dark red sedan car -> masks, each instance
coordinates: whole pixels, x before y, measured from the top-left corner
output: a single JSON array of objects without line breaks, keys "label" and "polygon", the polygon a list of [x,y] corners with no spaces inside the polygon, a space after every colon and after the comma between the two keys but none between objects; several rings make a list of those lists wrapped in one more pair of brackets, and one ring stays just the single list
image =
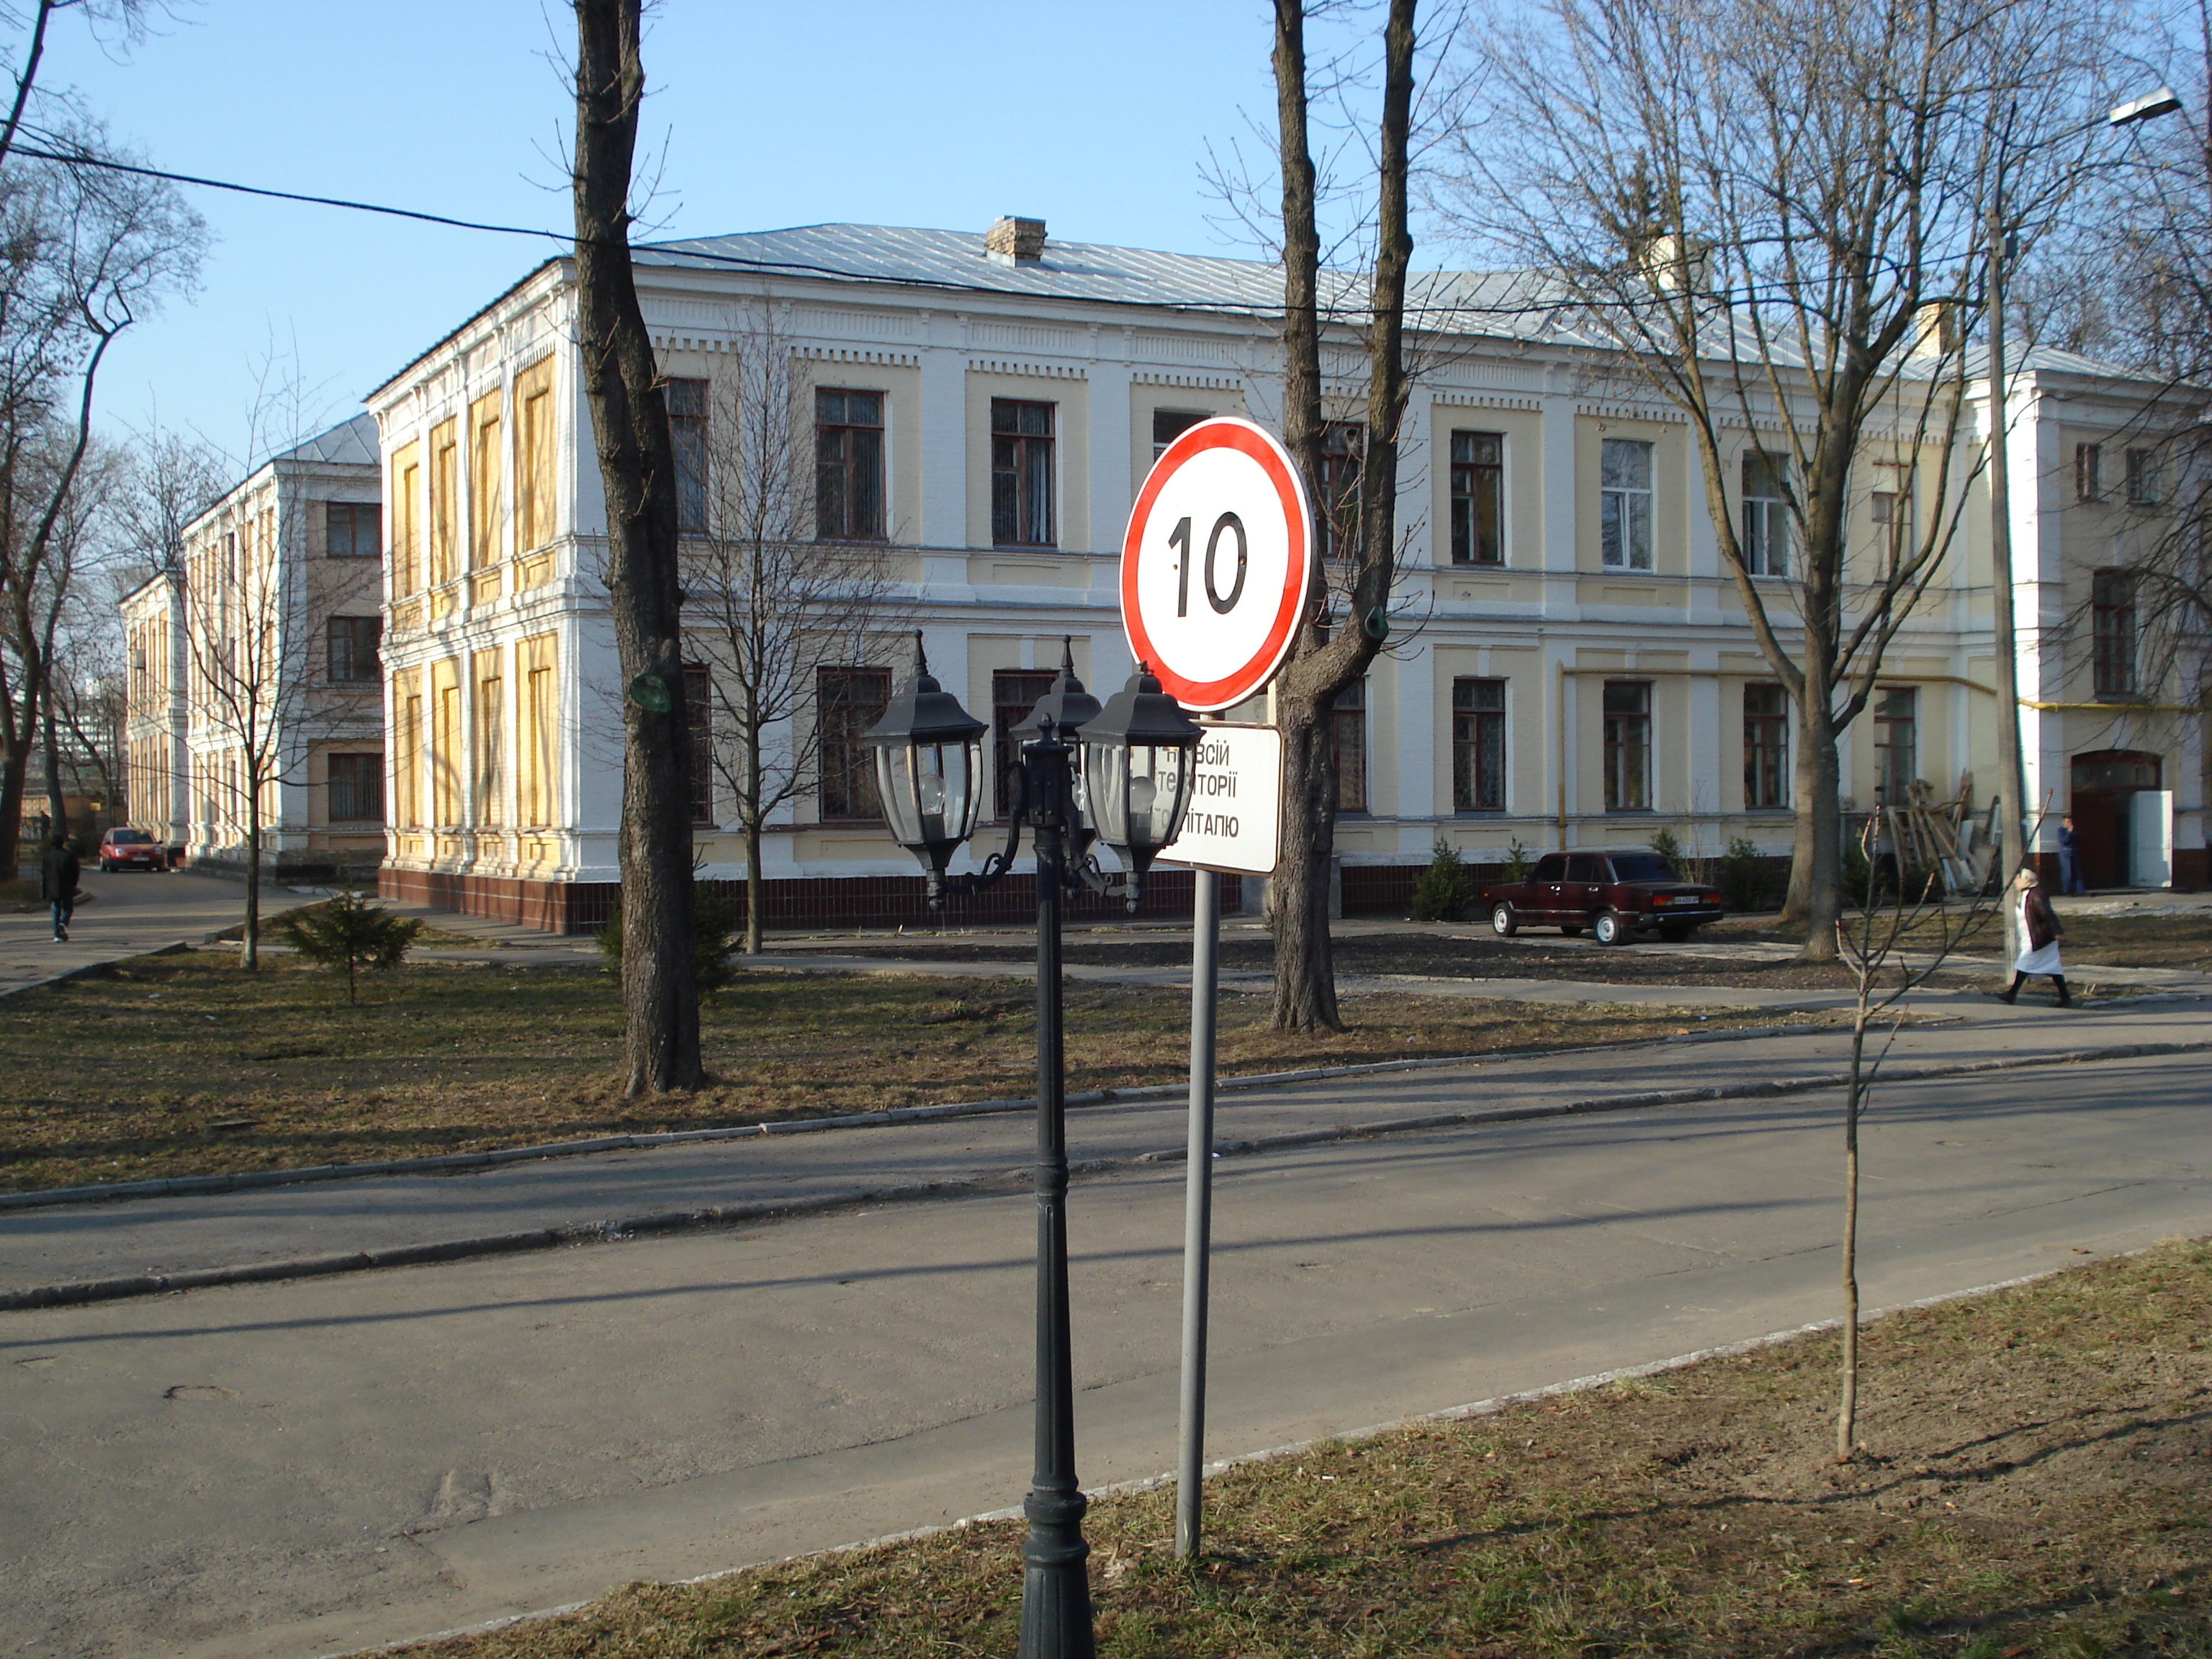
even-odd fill
[{"label": "dark red sedan car", "polygon": [[1638,933],[1650,933],[1672,942],[1688,939],[1696,927],[1723,915],[1722,895],[1713,887],[1680,880],[1664,858],[1651,851],[1549,854],[1540,859],[1527,882],[1492,885],[1482,894],[1495,933],[1510,938],[1523,925],[1556,926],[1571,936],[1589,929],[1598,943],[1609,946],[1628,943]]},{"label": "dark red sedan car", "polygon": [[97,855],[98,868],[103,872],[130,869],[162,871],[169,867],[167,848],[147,832],[134,828],[118,827],[106,830],[100,844]]}]

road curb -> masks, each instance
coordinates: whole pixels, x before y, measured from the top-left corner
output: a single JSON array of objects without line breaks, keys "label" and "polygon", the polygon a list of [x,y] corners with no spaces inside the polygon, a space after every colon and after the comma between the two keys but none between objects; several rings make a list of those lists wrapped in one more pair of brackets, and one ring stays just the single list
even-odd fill
[{"label": "road curb", "polygon": [[[413,1266],[579,1246],[824,1213],[859,1206],[1020,1190],[1024,1172],[1019,1169],[889,1188],[852,1189],[801,1200],[762,1201],[571,1224],[519,1232],[276,1261],[82,1281],[0,1291],[0,1312],[78,1305],[178,1291]],[[1847,1073],[1812,1078],[1601,1097],[1541,1106],[1430,1115],[1216,1144],[1216,1156],[1237,1156],[1403,1133],[1737,1099],[1771,1097],[1820,1091],[1844,1085]],[[2053,1066],[2212,1051],[2212,1041],[2136,1044],[1884,1072],[1877,1086]],[[1175,1148],[1119,1158],[1094,1159],[1074,1164],[1071,1175],[1086,1176],[1185,1161],[1186,1150]]]},{"label": "road curb", "polygon": [[[27,1209],[203,1194],[375,1176],[435,1174],[485,1169],[511,1163],[781,1135],[826,1133],[1035,1110],[1034,1097],[938,1104],[714,1128],[595,1137],[572,1141],[421,1158],[128,1182],[0,1194],[0,1215]],[[1601,1043],[1304,1069],[1220,1079],[1218,1091],[1418,1070],[1437,1069],[1674,1044],[1763,1038],[1824,1028],[1765,1026],[1684,1034],[1626,1043]],[[1081,1091],[1066,1097],[1067,1106],[1081,1107],[1175,1097],[1188,1093],[1187,1083]],[[180,944],[153,955],[191,948]]]}]

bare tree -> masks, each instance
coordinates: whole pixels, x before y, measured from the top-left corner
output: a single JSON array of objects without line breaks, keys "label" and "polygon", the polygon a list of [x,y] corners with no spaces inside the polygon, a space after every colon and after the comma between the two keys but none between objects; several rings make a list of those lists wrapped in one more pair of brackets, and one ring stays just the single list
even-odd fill
[{"label": "bare tree", "polygon": [[381,720],[381,686],[376,678],[338,678],[328,674],[327,630],[331,617],[380,595],[380,571],[344,561],[309,557],[308,507],[281,456],[267,492],[245,495],[228,528],[204,534],[182,566],[186,676],[201,799],[216,802],[241,836],[246,896],[241,965],[258,969],[264,836],[275,794],[283,785],[304,782],[309,756],[319,742],[358,734]]},{"label": "bare tree", "polygon": [[[60,532],[88,447],[97,374],[112,343],[141,313],[192,279],[205,229],[166,184],[104,169],[16,159],[0,175],[0,633],[7,647],[0,660],[0,879],[14,875],[29,766],[42,744],[51,649],[58,617],[49,614]],[[86,127],[72,141],[75,149],[92,155],[102,147],[98,130]]]},{"label": "bare tree", "polygon": [[1366,417],[1358,465],[1356,535],[1348,535],[1345,501],[1324,489],[1321,276],[1316,170],[1310,146],[1305,0],[1276,0],[1273,62],[1277,94],[1285,293],[1283,440],[1302,470],[1318,512],[1332,515],[1333,546],[1345,559],[1337,579],[1319,562],[1291,653],[1273,686],[1284,747],[1282,853],[1270,894],[1275,934],[1273,1020],[1277,1029],[1339,1028],[1330,933],[1328,877],[1339,792],[1329,714],[1337,696],[1359,679],[1382,645],[1400,553],[1396,518],[1399,452],[1407,391],[1403,347],[1404,301],[1413,246],[1407,210],[1416,45],[1414,0],[1391,0],[1385,25],[1382,106],[1376,142],[1376,252],[1368,286]]},{"label": "bare tree", "polygon": [[[1866,708],[1886,651],[1940,572],[1982,453],[1962,453],[1983,210],[2001,160],[2021,179],[2063,175],[2069,78],[2094,61],[2088,9],[2033,9],[2013,0],[1919,0],[1867,7],[1852,0],[1551,0],[1532,18],[1488,15],[1468,34],[1472,82],[1447,209],[1466,232],[1552,281],[1563,321],[1596,344],[1600,374],[1635,384],[1686,418],[1720,556],[1761,650],[1796,708],[1796,842],[1785,918],[1806,926],[1805,958],[1833,958],[1842,842],[1838,735]],[[1785,503],[1787,548],[1745,533],[1731,505],[1731,471],[1748,452]],[[1890,515],[1871,537],[1862,527],[1877,491]]]},{"label": "bare tree", "polygon": [[686,478],[696,478],[696,498],[684,502],[686,641],[701,659],[707,699],[707,748],[708,761],[744,841],[747,899],[744,950],[753,955],[762,950],[764,886],[761,855],[764,827],[788,801],[814,787],[823,731],[817,699],[823,669],[869,662],[876,639],[896,624],[884,502],[836,497],[826,516],[819,504],[808,383],[795,369],[790,349],[764,311],[735,331],[738,345],[704,389],[697,458]]},{"label": "bare tree", "polygon": [[636,294],[631,260],[629,194],[640,106],[644,94],[640,0],[574,0],[578,32],[572,177],[582,372],[607,511],[609,592],[624,691],[624,781],[619,852],[624,943],[622,973],[629,1095],[693,1088],[702,1081],[691,921],[692,849],[689,743],[682,693],[682,594],[676,466],[663,388]]}]

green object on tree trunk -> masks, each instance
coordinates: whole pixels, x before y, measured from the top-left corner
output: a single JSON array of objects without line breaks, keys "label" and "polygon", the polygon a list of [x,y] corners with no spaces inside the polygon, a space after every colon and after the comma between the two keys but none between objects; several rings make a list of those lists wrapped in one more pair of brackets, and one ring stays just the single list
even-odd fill
[{"label": "green object on tree trunk", "polygon": [[666,714],[672,711],[673,702],[668,685],[659,675],[644,672],[635,677],[628,687],[628,699],[648,713]]}]

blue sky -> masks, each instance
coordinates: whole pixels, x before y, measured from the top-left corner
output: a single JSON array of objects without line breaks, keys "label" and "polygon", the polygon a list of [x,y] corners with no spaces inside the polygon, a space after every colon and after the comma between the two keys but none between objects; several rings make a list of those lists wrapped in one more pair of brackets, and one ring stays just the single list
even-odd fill
[{"label": "blue sky", "polygon": [[[1062,0],[855,0],[797,6],[739,0],[669,0],[649,21],[647,132],[665,162],[654,235],[689,235],[833,221],[982,229],[1000,212],[1043,216],[1057,237],[1193,252],[1231,252],[1199,173],[1207,143],[1250,137],[1244,112],[1272,118],[1267,10],[1254,0],[1124,0],[1104,5]],[[574,24],[556,0],[209,0],[184,5],[125,57],[103,52],[74,17],[56,22],[40,82],[74,88],[117,137],[173,171],[557,230],[569,222],[558,146],[572,110],[564,76]],[[104,426],[115,436],[159,423],[199,432],[235,454],[245,446],[257,361],[274,352],[314,390],[308,414],[344,418],[365,392],[535,264],[550,245],[188,189],[216,235],[199,294],[136,330],[103,374]]]}]

